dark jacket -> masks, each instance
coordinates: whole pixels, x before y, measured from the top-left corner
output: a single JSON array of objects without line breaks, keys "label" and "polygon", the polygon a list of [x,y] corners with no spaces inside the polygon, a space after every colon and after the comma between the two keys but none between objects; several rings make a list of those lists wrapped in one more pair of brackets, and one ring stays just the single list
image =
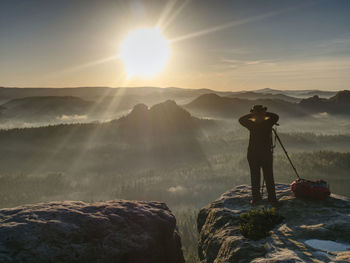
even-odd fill
[{"label": "dark jacket", "polygon": [[270,153],[272,148],[272,126],[277,123],[279,119],[278,115],[267,111],[265,116],[269,118],[260,123],[257,123],[251,120],[253,115],[249,114],[242,116],[239,120],[240,124],[245,127],[250,131],[250,136],[248,150],[248,154],[259,154]]}]

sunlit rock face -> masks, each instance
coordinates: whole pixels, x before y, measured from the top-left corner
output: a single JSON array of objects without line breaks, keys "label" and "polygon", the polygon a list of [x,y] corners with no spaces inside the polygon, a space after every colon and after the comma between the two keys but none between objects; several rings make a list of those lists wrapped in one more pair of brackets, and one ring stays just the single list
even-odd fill
[{"label": "sunlit rock face", "polygon": [[181,247],[180,237],[176,231],[176,219],[164,203],[140,201],[126,201],[120,200],[106,202],[88,203],[73,201],[55,202],[35,204],[0,210],[0,262],[36,262],[121,262],[132,263],[141,262],[150,263],[157,262],[184,263]]},{"label": "sunlit rock face", "polygon": [[279,210],[280,214],[285,217],[284,221],[273,229],[269,237],[256,241],[249,240],[241,235],[239,228],[239,217],[241,213],[250,209],[250,187],[245,185],[239,186],[225,193],[218,199],[201,210],[198,216],[198,229],[200,233],[199,248],[199,256],[202,263],[255,262],[265,263],[270,262],[350,262],[350,199],[333,195],[326,201],[310,201],[296,199],[290,191],[288,185],[277,184],[277,194],[284,204]]}]

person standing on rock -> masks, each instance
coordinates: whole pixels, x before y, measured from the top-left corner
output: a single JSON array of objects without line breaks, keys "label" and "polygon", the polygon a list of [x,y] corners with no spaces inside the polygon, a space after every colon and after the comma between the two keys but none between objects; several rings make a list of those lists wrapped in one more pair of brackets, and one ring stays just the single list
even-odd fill
[{"label": "person standing on rock", "polygon": [[261,105],[254,105],[250,111],[251,113],[243,116],[239,119],[239,123],[250,131],[250,136],[247,157],[251,174],[252,196],[251,205],[257,205],[262,199],[260,192],[260,187],[261,169],[263,170],[263,174],[266,184],[268,195],[268,200],[273,207],[281,206],[276,197],[275,184],[273,174],[273,156],[272,149],[273,145],[272,140],[272,127],[280,120],[278,115],[267,111],[267,108]]}]

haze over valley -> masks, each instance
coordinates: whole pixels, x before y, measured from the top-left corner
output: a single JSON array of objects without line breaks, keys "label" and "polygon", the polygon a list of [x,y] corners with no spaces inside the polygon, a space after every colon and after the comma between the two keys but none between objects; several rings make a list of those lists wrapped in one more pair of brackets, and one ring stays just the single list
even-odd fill
[{"label": "haze over valley", "polygon": [[[276,186],[278,195],[283,194],[289,210],[283,210],[286,216],[297,207],[308,213],[308,204],[294,197],[288,187],[297,177],[288,159],[271,130],[273,124],[302,179],[325,180],[330,186],[331,193],[350,198],[350,1],[296,0],[291,1],[269,0],[234,1],[190,0],[124,0],[75,0],[1,0],[0,8],[0,262],[49,262],[48,255],[70,262],[86,262],[102,253],[107,262],[116,261],[132,263],[157,257],[170,257],[178,263],[196,263],[209,263],[241,253],[240,244],[247,244],[239,227],[230,223],[241,221],[240,213],[251,207],[249,202],[261,201],[256,191],[252,201],[247,190],[258,176],[258,169],[264,166],[270,198],[273,193],[272,177],[268,170],[272,161],[274,182],[286,184]],[[334,214],[339,221],[327,218],[331,225],[327,226],[312,218],[294,226],[311,238],[314,232],[336,242],[338,232],[333,231],[333,225],[345,236],[350,226],[344,219],[349,211],[337,206],[344,201],[333,202],[331,195],[327,217]],[[288,261],[296,259],[293,250],[304,236],[292,242],[289,237],[291,220],[284,224],[279,236],[289,244],[288,251],[273,245],[267,239],[254,249],[268,260],[277,260],[272,250]],[[299,256],[315,255],[336,259],[332,253],[302,250]],[[268,207],[281,205],[275,197],[267,199],[266,191],[263,200]],[[240,204],[239,208],[217,209],[216,203]],[[256,170],[252,174],[246,158],[253,155]],[[247,153],[249,141],[257,147]],[[224,192],[233,194],[215,202]],[[32,220],[32,210],[41,215]],[[270,154],[271,138],[273,143],[273,159]],[[38,229],[45,229],[39,234],[30,234]],[[134,249],[126,249],[125,243]]]},{"label": "haze over valley", "polygon": [[[341,194],[350,195],[342,180],[346,180],[350,137],[349,91],[330,92],[316,91],[294,91],[298,96],[293,97],[291,91],[219,92],[212,90],[195,90],[175,88],[144,88],[127,89],[95,88],[57,89],[12,89],[2,88],[1,125],[0,137],[2,157],[1,178],[2,196],[0,200],[2,206],[65,198],[69,195],[71,199],[150,198],[167,200],[184,195],[187,204],[174,204],[187,207],[192,202],[198,207],[222,192],[228,183],[232,185],[249,182],[248,169],[245,159],[248,136],[247,131],[239,125],[237,118],[249,111],[252,104],[262,104],[280,115],[278,131],[302,173],[309,177],[324,177],[331,182],[332,188]],[[287,182],[293,181],[293,176],[278,145],[276,149],[276,181]],[[100,178],[101,188],[96,186],[96,178]],[[63,184],[61,189],[55,184],[56,180]],[[325,172],[324,165],[333,172]],[[343,163],[335,166],[338,161]],[[189,191],[197,188],[202,190]]]},{"label": "haze over valley", "polygon": [[[184,245],[188,247],[188,257],[194,257],[196,235],[194,229],[195,211],[218,196],[229,187],[249,182],[249,169],[245,157],[248,140],[248,132],[238,124],[237,118],[247,112],[253,104],[262,104],[280,115],[280,135],[302,176],[312,179],[325,179],[330,183],[332,191],[350,197],[348,175],[350,160],[350,133],[349,91],[329,92],[316,91],[295,92],[295,98],[291,91],[219,92],[212,90],[194,90],[174,88],[144,88],[124,89],[94,88],[60,89],[2,89],[1,125],[0,138],[1,147],[0,206],[6,207],[52,200],[78,200],[93,201],[115,199],[160,200],[166,202],[177,215],[183,236]],[[295,176],[287,160],[277,144],[274,164],[276,181],[290,183]],[[124,97],[118,96],[119,92],[123,92]],[[85,94],[94,94],[90,98]]]}]

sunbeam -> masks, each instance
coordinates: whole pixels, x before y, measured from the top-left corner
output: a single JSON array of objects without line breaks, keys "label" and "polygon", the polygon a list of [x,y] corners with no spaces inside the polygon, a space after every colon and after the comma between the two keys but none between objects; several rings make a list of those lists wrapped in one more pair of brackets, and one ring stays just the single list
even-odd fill
[{"label": "sunbeam", "polygon": [[[71,170],[79,169],[80,166],[81,168],[82,162],[88,153],[88,151],[91,145],[96,139],[99,134],[102,130],[100,126],[91,132],[91,133],[81,150],[81,154],[74,159],[71,165]],[[112,106],[119,103],[120,101],[123,97],[123,93],[125,92],[125,88],[120,88],[117,95],[116,93],[106,107],[106,111],[104,112],[108,112],[111,107]],[[124,87],[122,86],[127,86],[128,82],[128,78],[124,78],[123,83],[119,86]]]},{"label": "sunbeam", "polygon": [[[288,12],[304,7],[312,5],[308,3],[304,4],[293,7],[286,8],[281,10],[269,12],[264,14],[250,17],[236,21],[236,20],[226,23],[205,29],[201,30],[178,37],[175,38],[170,40],[170,43],[173,43],[181,41],[198,37],[212,33],[224,30],[233,27],[238,26],[249,23],[258,21],[275,16]],[[313,5],[317,3],[313,3],[311,4]]]},{"label": "sunbeam", "polygon": [[119,54],[117,54],[104,58],[92,61],[79,65],[78,65],[71,67],[66,68],[60,71],[53,72],[52,74],[48,75],[48,77],[52,77],[62,75],[67,74],[81,70],[86,68],[95,66],[112,61],[120,59]]},{"label": "sunbeam", "polygon": [[157,28],[161,28],[163,23],[167,18],[167,17],[171,12],[177,1],[178,0],[170,0],[166,3],[165,7],[162,12],[160,16],[156,25]]},{"label": "sunbeam", "polygon": [[170,17],[163,23],[157,25],[163,32],[171,23],[181,12],[190,2],[192,0],[185,0],[178,9],[174,11]]},{"label": "sunbeam", "polygon": [[[79,129],[71,129],[69,133],[66,134],[51,152],[51,154],[47,156],[44,160],[42,160],[41,164],[33,170],[33,174],[39,173],[43,169],[47,167],[50,162],[56,161],[59,156],[65,149],[69,145],[70,145],[74,136]],[[98,128],[95,131],[91,133],[82,150],[80,155],[75,158],[70,164],[66,164],[72,169],[77,166],[77,164],[81,162],[86,153],[85,153],[88,149],[92,140],[95,138],[98,132]],[[116,90],[118,91],[112,94],[112,98],[109,103],[105,108],[105,112],[101,115],[103,120],[105,120],[106,115],[109,111],[112,105],[119,103],[123,96],[125,90],[124,88],[120,88]],[[92,113],[100,106],[105,103],[105,99],[110,95],[109,90],[108,89],[101,97],[97,99],[96,103],[90,109],[86,114],[88,116]],[[124,74],[120,73],[121,82],[120,80],[119,86],[122,87],[127,85],[128,79]]]}]

